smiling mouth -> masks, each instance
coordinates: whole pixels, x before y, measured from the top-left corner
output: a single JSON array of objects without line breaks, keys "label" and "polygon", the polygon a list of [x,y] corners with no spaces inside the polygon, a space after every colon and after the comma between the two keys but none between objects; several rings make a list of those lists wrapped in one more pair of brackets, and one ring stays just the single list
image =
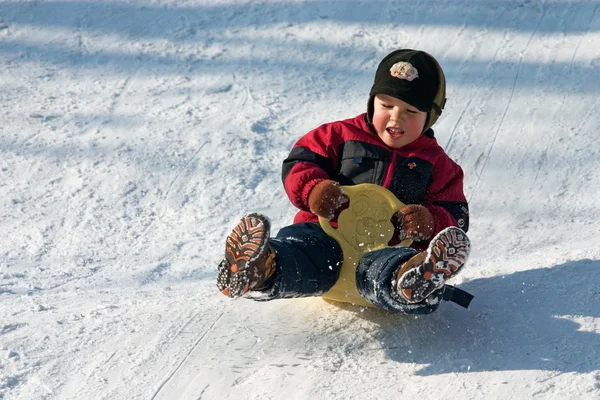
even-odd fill
[{"label": "smiling mouth", "polygon": [[403,130],[399,128],[386,128],[386,130],[391,137],[394,138],[399,138],[405,133],[404,130]]}]

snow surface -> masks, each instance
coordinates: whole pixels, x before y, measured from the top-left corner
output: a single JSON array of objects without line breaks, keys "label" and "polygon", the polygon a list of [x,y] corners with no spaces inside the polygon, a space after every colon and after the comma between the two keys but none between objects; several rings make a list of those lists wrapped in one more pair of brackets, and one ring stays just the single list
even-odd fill
[{"label": "snow surface", "polygon": [[[74,1],[2,0],[0,10],[0,399],[260,399],[459,398],[463,399],[600,398],[600,115],[600,3],[596,1],[467,0],[419,1],[125,0]],[[225,298],[215,290],[216,267],[224,249],[224,238],[240,215],[253,211],[269,214],[275,232],[292,221],[295,210],[286,197],[280,181],[280,164],[299,136],[322,123],[363,113],[377,62],[391,50],[401,47],[425,49],[435,55],[446,71],[449,101],[435,129],[439,142],[464,169],[472,216],[472,259],[456,283],[476,296],[469,311],[447,303],[425,318],[394,316],[375,310],[333,305],[318,298],[259,303]]]}]

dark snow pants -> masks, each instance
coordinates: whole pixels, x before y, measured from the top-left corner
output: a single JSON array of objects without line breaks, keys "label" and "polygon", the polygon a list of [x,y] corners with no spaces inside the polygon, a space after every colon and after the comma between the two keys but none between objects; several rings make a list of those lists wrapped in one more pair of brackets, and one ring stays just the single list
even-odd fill
[{"label": "dark snow pants", "polygon": [[[284,298],[319,296],[328,291],[336,282],[340,272],[343,260],[341,248],[336,241],[324,232],[318,223],[301,223],[282,228],[275,237],[270,239],[270,243],[277,255],[277,271],[273,278],[269,288],[259,292],[251,292],[249,297],[260,301]],[[427,314],[436,310],[442,298],[442,290],[437,291],[421,303],[409,304],[403,301],[392,288],[393,274],[403,263],[418,252],[412,248],[398,247],[384,249],[366,254],[360,261],[356,273],[357,288],[361,296],[374,305],[393,313],[404,314]]]}]

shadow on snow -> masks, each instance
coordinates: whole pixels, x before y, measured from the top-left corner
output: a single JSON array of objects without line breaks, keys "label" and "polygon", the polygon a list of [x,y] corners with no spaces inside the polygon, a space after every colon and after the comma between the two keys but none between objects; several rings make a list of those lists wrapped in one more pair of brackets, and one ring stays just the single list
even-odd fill
[{"label": "shadow on snow", "polygon": [[[570,33],[600,30],[600,24],[593,23],[599,3],[581,0],[548,2],[544,4],[529,0],[509,0],[500,2],[487,0],[474,1],[470,0],[447,1],[436,6],[427,1],[399,0],[394,1],[374,0],[360,2],[349,0],[335,0],[326,3],[317,1],[287,3],[283,1],[257,5],[231,4],[187,7],[143,6],[125,3],[96,1],[85,2],[63,1],[24,3],[13,3],[7,2],[0,4],[0,15],[5,16],[5,20],[20,24],[34,24],[47,27],[63,28],[72,26],[74,22],[83,27],[89,27],[107,34],[122,32],[132,37],[160,38],[163,30],[187,21],[192,31],[211,29],[231,28],[283,23],[302,24],[318,21],[330,21],[352,24],[364,23],[371,25],[395,24],[399,26],[418,25],[445,26],[471,26],[488,29],[508,29],[526,32],[557,32]],[[586,15],[586,23],[577,20],[576,16]]]},{"label": "shadow on snow", "polygon": [[[599,29],[598,3],[581,1],[540,3],[526,1],[488,2],[461,1],[444,3],[443,7],[432,7],[430,2],[366,2],[336,1],[327,3],[311,2],[290,4],[201,6],[195,7],[156,7],[119,3],[62,1],[39,3],[0,3],[0,10],[5,34],[0,43],[0,53],[18,59],[33,60],[58,67],[117,68],[140,73],[183,74],[181,66],[186,65],[190,72],[211,76],[251,69],[270,75],[275,70],[282,75],[297,72],[302,74],[343,76],[353,69],[352,65],[336,66],[331,60],[345,58],[357,60],[355,79],[371,80],[373,69],[381,55],[376,54],[376,47],[361,50],[351,43],[345,46],[323,40],[308,41],[300,38],[288,37],[285,27],[317,21],[365,24],[356,27],[359,37],[371,26],[396,26],[398,47],[402,46],[401,40],[414,42],[422,28],[448,26],[493,30],[506,29],[516,32],[563,34],[593,32]],[[440,57],[449,80],[488,81],[500,86],[513,87],[516,64],[510,61],[496,60],[472,60],[468,62]],[[562,60],[548,67],[545,61],[525,61],[521,69],[533,72],[543,68],[542,75],[567,77],[578,76],[582,73],[597,76],[595,65],[577,64],[574,72],[572,62]],[[45,43],[14,37],[9,33],[13,27],[27,29],[65,29],[70,31],[70,43],[53,40]],[[122,46],[117,49],[87,49],[85,43],[105,35],[120,35],[124,42],[143,40],[142,50],[131,51],[131,46]],[[271,25],[281,25],[281,31],[269,32],[270,37],[254,37],[239,33],[237,28],[254,30]],[[600,79],[590,77],[580,90],[597,92]],[[320,55],[322,63],[298,54],[298,49]],[[168,45],[187,42],[191,47],[186,53]],[[531,86],[539,84],[535,79],[521,79],[519,85]],[[254,48],[251,55],[239,54],[239,46]],[[275,48],[278,59],[259,55],[273,53]],[[222,35],[223,30],[231,31],[233,35]],[[206,48],[223,50],[216,54]]]},{"label": "shadow on snow", "polygon": [[[449,303],[444,303],[433,315],[417,317],[395,317],[376,310],[356,312],[357,316],[368,319],[381,326],[380,339],[391,360],[427,365],[416,374],[425,376],[445,373],[512,370],[549,370],[563,372],[590,372],[600,369],[600,333],[594,332],[589,319],[600,319],[600,260],[579,260],[548,268],[528,270],[508,275],[477,279],[465,283],[459,286],[476,296],[468,312]],[[572,318],[580,318],[581,326]]]}]

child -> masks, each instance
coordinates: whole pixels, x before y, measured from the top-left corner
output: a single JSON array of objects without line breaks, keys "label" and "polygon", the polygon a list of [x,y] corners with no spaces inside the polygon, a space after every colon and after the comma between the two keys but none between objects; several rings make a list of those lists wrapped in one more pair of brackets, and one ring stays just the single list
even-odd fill
[{"label": "child", "polygon": [[434,58],[425,52],[412,50],[397,50],[385,57],[378,66],[367,106],[367,112],[351,119],[325,124],[309,132],[298,141],[283,164],[283,183],[290,201],[301,210],[295,215],[294,224],[281,229],[276,237],[270,238],[270,221],[261,214],[250,214],[242,218],[227,238],[225,256],[218,269],[217,286],[223,294],[235,298],[243,295],[259,300],[323,295],[334,285],[338,277],[343,258],[340,246],[321,229],[317,216],[332,220],[349,204],[341,185],[372,183],[386,187],[406,206],[392,218],[396,233],[389,245],[396,244],[406,238],[414,239],[413,247],[391,247],[368,253],[358,263],[356,273],[357,289],[364,298],[374,305],[394,313],[417,314],[434,312],[442,299],[454,301],[466,307],[472,296],[445,284],[446,280],[455,276],[467,261],[471,245],[465,233],[469,224],[468,206],[463,190],[463,171],[438,145],[431,127],[437,120],[445,104],[445,79],[442,69]]}]

